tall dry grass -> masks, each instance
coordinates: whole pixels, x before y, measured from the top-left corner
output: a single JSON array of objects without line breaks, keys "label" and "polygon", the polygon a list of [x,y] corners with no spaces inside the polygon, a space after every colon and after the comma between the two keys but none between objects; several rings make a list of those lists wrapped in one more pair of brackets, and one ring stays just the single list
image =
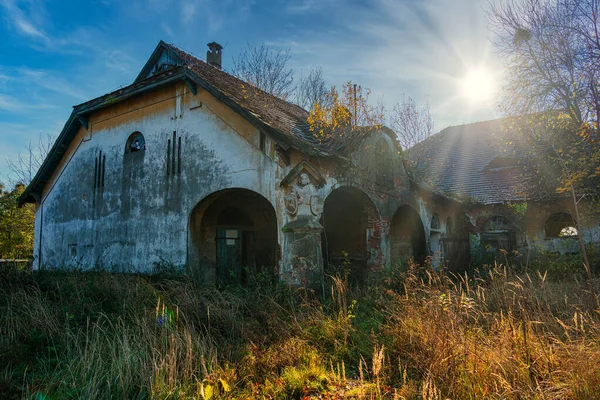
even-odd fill
[{"label": "tall dry grass", "polygon": [[[318,398],[475,399],[600,399],[600,314],[588,282],[579,276],[558,280],[540,272],[518,275],[500,266],[461,276],[453,276],[413,265],[406,272],[390,271],[370,284],[350,288],[344,278],[332,277],[321,295],[256,281],[245,287],[214,288],[200,286],[185,277],[160,277],[96,273],[10,273],[0,277],[0,398],[110,399]],[[598,281],[591,284],[598,294]]]}]

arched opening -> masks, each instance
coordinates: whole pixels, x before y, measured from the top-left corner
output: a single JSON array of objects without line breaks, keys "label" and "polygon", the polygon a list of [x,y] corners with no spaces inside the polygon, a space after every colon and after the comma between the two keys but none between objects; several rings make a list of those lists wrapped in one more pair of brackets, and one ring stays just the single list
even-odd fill
[{"label": "arched opening", "polygon": [[274,277],[277,272],[277,223],[275,211],[269,201],[257,193],[244,189],[229,189],[212,194],[200,202],[192,211],[189,224],[189,236],[188,263],[193,272],[198,272],[207,283],[215,282],[221,284],[246,283],[251,274],[266,273]]},{"label": "arched opening", "polygon": [[370,262],[376,259],[381,250],[381,239],[379,230],[373,228],[379,218],[375,206],[369,197],[359,189],[351,187],[341,187],[332,191],[327,197],[324,203],[324,209],[321,222],[324,228],[322,239],[323,256],[326,273],[330,274],[335,272],[337,268],[348,269],[352,280],[358,281],[366,276]]},{"label": "arched opening", "polygon": [[391,238],[391,258],[392,262],[404,261],[412,258],[416,263],[423,263],[427,254],[426,241],[424,228],[419,214],[409,205],[404,205],[397,210],[392,220],[390,232]]},{"label": "arched opening", "polygon": [[125,154],[134,153],[142,151],[145,151],[146,147],[144,135],[141,133],[136,131],[130,135],[126,143]]},{"label": "arched opening", "polygon": [[545,227],[545,234],[546,238],[569,238],[578,236],[577,226],[570,214],[562,212],[564,213],[557,213],[552,215],[546,220]]},{"label": "arched opening", "polygon": [[494,253],[501,250],[507,252],[511,252],[516,246],[515,242],[514,227],[507,218],[500,216],[493,216],[486,221],[483,227],[483,231],[481,235],[481,244],[486,252],[490,253]]},{"label": "arched opening", "polygon": [[430,253],[432,257],[431,262],[433,267],[438,267],[442,263],[444,258],[443,255],[442,234],[441,233],[439,217],[437,213],[433,213],[430,224]]}]

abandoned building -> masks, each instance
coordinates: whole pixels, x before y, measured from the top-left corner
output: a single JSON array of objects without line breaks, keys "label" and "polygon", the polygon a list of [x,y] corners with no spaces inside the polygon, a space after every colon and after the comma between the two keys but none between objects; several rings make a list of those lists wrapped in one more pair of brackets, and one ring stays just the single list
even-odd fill
[{"label": "abandoned building", "polygon": [[[534,242],[544,248],[577,251],[571,235],[574,227],[568,200],[530,206],[518,220],[511,203],[524,201],[511,187],[510,176],[514,169],[495,146],[485,146],[482,126],[475,124],[445,130],[430,139],[431,146],[421,149],[421,153],[432,152],[416,171],[426,172],[422,182],[407,173],[394,133],[388,129],[367,130],[351,144],[332,150],[316,140],[307,127],[308,111],[262,91],[221,70],[222,46],[210,42],[206,62],[161,41],[132,84],[74,107],[72,113],[38,173],[20,200],[37,204],[35,228],[34,268],[108,268],[112,270],[150,272],[164,268],[192,271],[207,282],[242,282],[262,271],[293,285],[317,285],[328,270],[342,263],[357,278],[410,257],[422,262],[429,255],[435,267],[445,263],[456,271],[468,265],[474,237],[488,248],[520,249]],[[598,240],[590,233],[585,240]],[[597,223],[590,232],[598,233]]]},{"label": "abandoned building", "polygon": [[[529,145],[513,131],[514,124],[507,118],[447,128],[412,148],[415,167],[414,175],[420,186],[434,193],[457,200],[461,205],[460,220],[448,221],[446,231],[452,232],[458,224],[470,234],[470,259],[476,261],[489,261],[495,258],[505,262],[503,251],[520,263],[525,263],[542,254],[556,254],[565,255],[581,252],[577,234],[580,228],[585,244],[597,247],[600,243],[600,214],[596,203],[588,201],[585,196],[579,199],[580,227],[576,225],[573,200],[569,192],[561,194],[556,191],[560,171],[551,165],[542,163],[530,154]],[[433,229],[429,237],[430,249],[438,248],[442,245],[437,243]]]}]

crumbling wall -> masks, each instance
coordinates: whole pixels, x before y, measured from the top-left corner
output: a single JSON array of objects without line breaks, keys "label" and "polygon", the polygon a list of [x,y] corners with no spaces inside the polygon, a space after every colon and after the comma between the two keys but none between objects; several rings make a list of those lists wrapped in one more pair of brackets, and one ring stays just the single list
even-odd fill
[{"label": "crumbling wall", "polygon": [[[192,209],[209,194],[229,188],[245,188],[260,194],[272,204],[277,204],[276,181],[281,174],[272,142],[245,120],[201,89],[195,95],[182,83],[146,93],[95,113],[89,118],[89,131],[81,129],[50,183],[46,186],[38,212],[36,266],[89,268],[95,266],[120,270],[150,271],[154,268],[183,268],[187,259],[188,223]],[[126,143],[129,136],[136,131],[144,134],[146,150],[126,155]]]},{"label": "crumbling wall", "polygon": [[[567,254],[580,252],[580,247],[576,236],[555,237],[547,235],[546,226],[549,218],[559,213],[574,216],[573,203],[567,198],[559,199],[553,201],[539,202],[519,202],[503,204],[474,206],[467,212],[474,226],[472,241],[472,252],[483,254],[483,262],[497,257],[501,261],[506,261],[505,257],[498,254],[485,243],[486,231],[486,224],[492,218],[498,216],[506,218],[513,226],[511,233],[513,241],[508,256],[516,262],[528,262],[541,254]],[[595,245],[600,237],[600,218],[592,211],[593,205],[589,205],[582,201],[579,205],[583,216],[580,227],[586,244]]]}]

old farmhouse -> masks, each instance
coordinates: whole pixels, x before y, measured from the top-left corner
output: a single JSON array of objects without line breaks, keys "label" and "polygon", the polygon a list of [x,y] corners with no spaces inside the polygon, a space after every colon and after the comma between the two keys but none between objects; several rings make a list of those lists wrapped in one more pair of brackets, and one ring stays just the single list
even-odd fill
[{"label": "old farmhouse", "polygon": [[[485,133],[493,123],[450,128],[430,138],[428,146],[414,151],[426,155],[414,174],[408,174],[393,132],[387,129],[368,130],[334,151],[316,140],[307,127],[308,111],[266,93],[221,70],[221,46],[210,42],[206,62],[162,41],[131,85],[76,106],[45,162],[20,200],[36,204],[34,268],[102,267],[120,271],[187,270],[200,276],[205,282],[245,282],[251,273],[266,272],[293,285],[319,284],[328,268],[343,262],[358,280],[370,271],[379,270],[400,259],[432,257],[433,265],[447,264],[456,271],[467,265],[473,246],[483,243],[490,252],[502,248],[524,251],[527,246],[562,252],[579,251],[571,236],[574,225],[568,200],[562,199],[528,207],[525,214],[516,213],[513,203],[528,200],[511,182],[518,168],[502,156],[496,144],[486,142]],[[597,241],[598,221],[589,226],[588,242]]]}]

